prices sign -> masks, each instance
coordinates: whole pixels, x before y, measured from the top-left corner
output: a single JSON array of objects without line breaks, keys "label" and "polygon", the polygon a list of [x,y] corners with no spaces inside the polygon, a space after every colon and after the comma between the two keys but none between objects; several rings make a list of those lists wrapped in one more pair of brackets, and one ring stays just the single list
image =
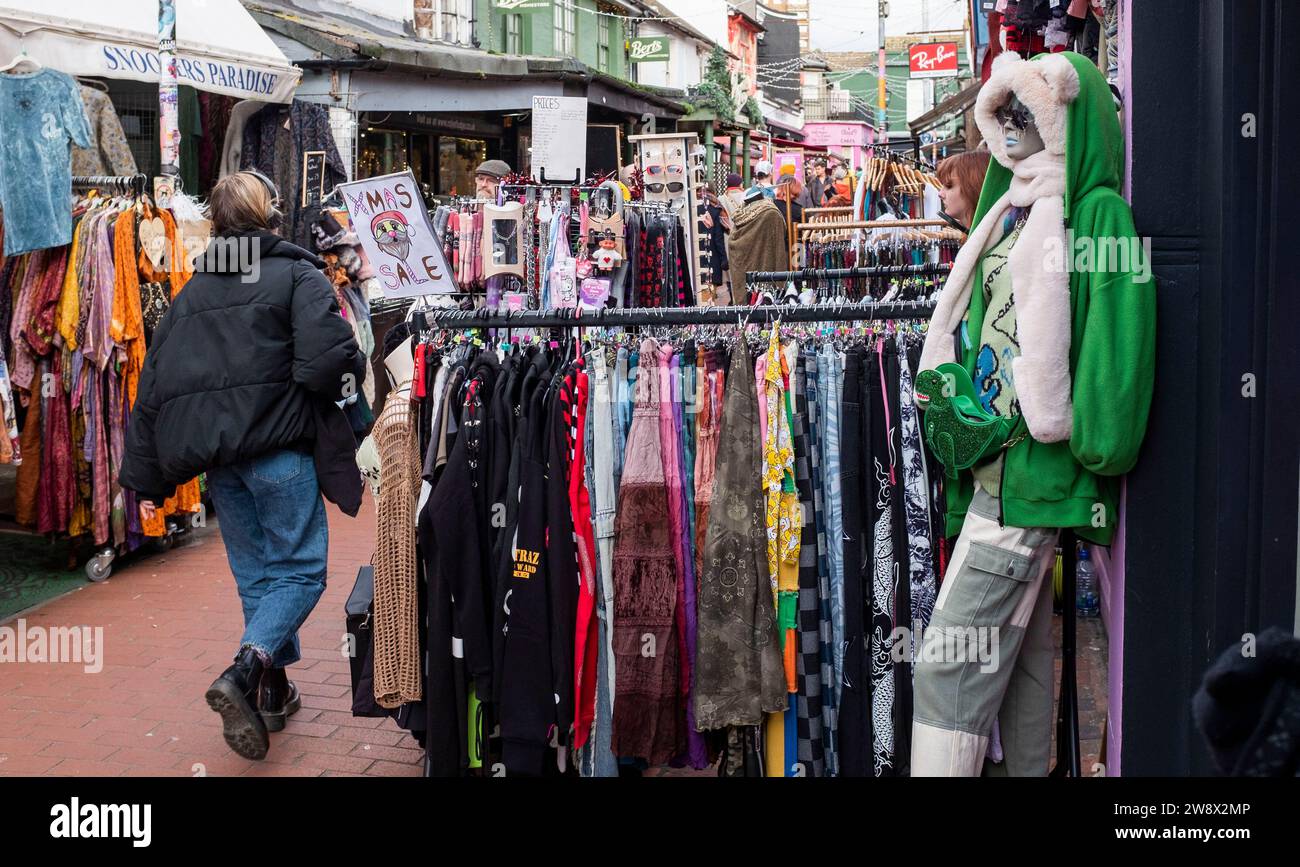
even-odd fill
[{"label": "prices sign", "polygon": [[909,47],[909,69],[911,78],[934,78],[954,76],[958,75],[958,47],[956,42],[940,42],[936,43],[919,43]]}]

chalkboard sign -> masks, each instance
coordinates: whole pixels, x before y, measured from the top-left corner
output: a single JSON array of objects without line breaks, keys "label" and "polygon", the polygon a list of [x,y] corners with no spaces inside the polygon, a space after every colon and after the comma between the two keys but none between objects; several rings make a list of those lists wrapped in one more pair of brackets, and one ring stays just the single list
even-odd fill
[{"label": "chalkboard sign", "polygon": [[608,175],[617,173],[621,166],[621,128],[617,125],[589,125],[587,129],[586,152],[586,166],[588,175]]},{"label": "chalkboard sign", "polygon": [[302,207],[311,207],[320,203],[324,198],[324,181],[326,157],[326,151],[308,151],[303,154],[302,184],[301,203]]}]

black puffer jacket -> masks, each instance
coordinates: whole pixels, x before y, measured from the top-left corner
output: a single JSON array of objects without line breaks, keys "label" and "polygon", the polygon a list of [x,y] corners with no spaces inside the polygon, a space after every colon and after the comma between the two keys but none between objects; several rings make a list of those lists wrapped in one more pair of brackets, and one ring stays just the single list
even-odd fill
[{"label": "black puffer jacket", "polygon": [[252,458],[279,448],[296,447],[311,451],[316,435],[316,414],[336,408],[328,404],[361,387],[366,362],[340,309],[318,257],[268,232],[243,237],[244,249],[259,249],[258,273],[240,269],[240,256],[217,256],[219,245],[231,239],[218,239],[199,262],[199,268],[157,327],[145,361],[127,433],[125,456],[119,478],[121,485],[159,503],[178,485],[206,470]]}]

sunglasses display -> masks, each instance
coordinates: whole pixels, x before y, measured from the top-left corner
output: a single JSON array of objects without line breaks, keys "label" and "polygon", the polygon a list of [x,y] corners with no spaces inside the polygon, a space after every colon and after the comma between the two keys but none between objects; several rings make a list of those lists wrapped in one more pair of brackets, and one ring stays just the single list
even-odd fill
[{"label": "sunglasses display", "polygon": [[684,183],[680,181],[674,181],[666,183],[661,182],[655,183],[647,183],[645,186],[646,191],[655,194],[662,193],[666,190],[670,193],[679,193],[683,191],[685,187]]}]

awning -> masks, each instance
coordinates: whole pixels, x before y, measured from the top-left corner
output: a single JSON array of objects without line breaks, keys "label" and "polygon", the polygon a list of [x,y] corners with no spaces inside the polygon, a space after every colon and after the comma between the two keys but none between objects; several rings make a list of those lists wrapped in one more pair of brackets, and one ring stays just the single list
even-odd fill
[{"label": "awning", "polygon": [[[22,50],[45,66],[76,75],[158,82],[161,70],[158,52],[158,1],[151,0],[0,0],[0,63],[8,62]],[[203,91],[271,102],[290,102],[301,75],[237,0],[176,0],[177,82]]]},{"label": "awning", "polygon": [[773,136],[769,139],[772,145],[784,148],[793,149],[799,149],[810,152],[826,152],[826,146],[810,144],[806,142]]}]

